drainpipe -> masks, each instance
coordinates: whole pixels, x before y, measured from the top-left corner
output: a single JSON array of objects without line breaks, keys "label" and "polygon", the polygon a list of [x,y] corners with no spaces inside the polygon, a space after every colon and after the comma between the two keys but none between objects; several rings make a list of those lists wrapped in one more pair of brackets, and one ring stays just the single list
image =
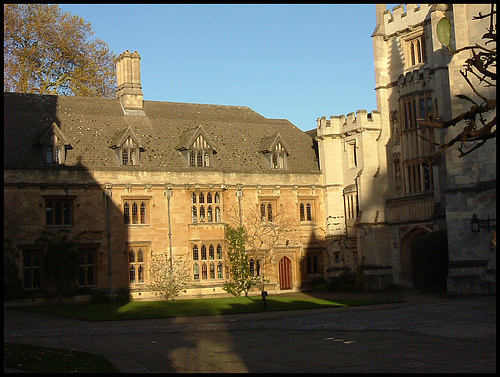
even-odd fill
[{"label": "drainpipe", "polygon": [[172,285],[173,281],[173,263],[172,242],[171,221],[171,213],[170,200],[173,195],[173,190],[172,192],[173,185],[171,184],[167,184],[165,189],[164,194],[167,198],[168,214],[168,223],[169,228],[168,232],[169,242],[170,264],[170,282]]},{"label": "drainpipe", "polygon": [[236,196],[238,197],[239,207],[239,222],[240,228],[242,225],[242,205],[241,200],[243,195],[242,186],[238,184],[236,192]]},{"label": "drainpipe", "polygon": [[110,199],[112,195],[112,184],[106,184],[104,192],[104,195],[106,199],[106,207],[107,229],[107,235],[108,257],[108,274],[109,290],[109,294],[113,293],[112,292],[112,271],[111,248],[111,232],[110,209]]}]

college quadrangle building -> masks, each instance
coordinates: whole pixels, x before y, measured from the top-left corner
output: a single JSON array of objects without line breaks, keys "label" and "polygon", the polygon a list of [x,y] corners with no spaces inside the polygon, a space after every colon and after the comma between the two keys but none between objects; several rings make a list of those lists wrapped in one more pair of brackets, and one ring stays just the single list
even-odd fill
[{"label": "college quadrangle building", "polygon": [[[18,252],[19,277],[25,292],[42,292],[44,282],[43,265],[44,245],[36,242],[43,232],[67,229],[73,237],[83,233],[77,246],[80,259],[79,286],[95,292],[116,292],[127,288],[136,299],[152,297],[146,289],[155,254],[166,253],[181,261],[190,275],[190,285],[181,295],[186,298],[226,293],[221,288],[230,278],[224,224],[243,225],[256,237],[272,230],[274,236],[257,237],[247,247],[253,274],[267,277],[265,289],[274,292],[310,290],[313,278],[328,279],[363,265],[365,289],[381,289],[393,284],[417,289],[411,245],[420,235],[447,229],[448,245],[448,294],[496,294],[496,146],[493,140],[462,159],[456,150],[449,150],[430,167],[421,162],[436,149],[419,136],[442,143],[458,131],[420,128],[418,120],[433,112],[446,121],[468,109],[468,104],[455,95],[474,95],[459,73],[470,51],[450,55],[437,39],[436,24],[445,16],[452,25],[452,49],[480,43],[488,19],[473,20],[473,16],[490,12],[490,5],[473,4],[401,5],[387,11],[384,4],[376,6],[376,26],[372,34],[378,110],[317,118],[317,128],[305,133],[286,120],[265,118],[247,107],[144,101],[140,79],[140,54],[125,51],[116,60],[118,86],[116,99],[107,99],[12,93],[4,93],[4,237]],[[472,214],[491,221],[478,232],[471,232]],[[496,95],[493,87],[483,89],[493,99]]]}]

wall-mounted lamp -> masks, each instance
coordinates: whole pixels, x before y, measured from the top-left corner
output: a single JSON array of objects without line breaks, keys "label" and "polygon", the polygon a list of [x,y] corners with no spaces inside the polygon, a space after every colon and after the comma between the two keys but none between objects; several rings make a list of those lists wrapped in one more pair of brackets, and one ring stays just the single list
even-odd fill
[{"label": "wall-mounted lamp", "polygon": [[471,221],[471,229],[472,233],[479,233],[481,228],[486,229],[487,229],[490,234],[491,230],[490,222],[496,222],[496,219],[490,219],[489,214],[487,219],[486,220],[482,220],[478,218],[477,214],[474,213],[470,221]]}]

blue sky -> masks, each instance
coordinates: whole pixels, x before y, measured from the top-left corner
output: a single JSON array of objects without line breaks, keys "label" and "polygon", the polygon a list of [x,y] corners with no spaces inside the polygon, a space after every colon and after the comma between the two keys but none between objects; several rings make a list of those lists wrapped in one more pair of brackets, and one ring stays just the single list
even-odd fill
[{"label": "blue sky", "polygon": [[61,9],[81,17],[91,24],[96,38],[104,40],[116,55],[126,50],[138,51],[141,56],[141,83],[145,100],[247,106],[267,118],[287,119],[304,131],[315,128],[318,117],[345,114],[362,109],[371,111],[376,109],[376,99],[372,41],[371,37],[376,25],[375,4],[140,4],[60,4]]}]

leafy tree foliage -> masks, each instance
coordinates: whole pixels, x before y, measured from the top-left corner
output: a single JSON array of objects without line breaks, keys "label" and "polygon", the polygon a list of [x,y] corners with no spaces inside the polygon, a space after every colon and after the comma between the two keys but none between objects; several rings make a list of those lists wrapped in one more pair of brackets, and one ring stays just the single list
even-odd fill
[{"label": "leafy tree foliage", "polygon": [[79,262],[78,253],[76,249],[76,240],[70,238],[67,230],[62,230],[54,234],[48,231],[43,231],[41,236],[35,243],[46,247],[46,251],[43,257],[43,266],[44,288],[46,293],[50,296],[55,296],[60,297],[73,295],[77,286],[77,281],[79,269]]},{"label": "leafy tree foliage", "polygon": [[98,39],[90,39],[93,34],[90,23],[85,22],[82,18],[67,12],[62,12],[57,4],[4,4],[4,91],[11,92],[70,95],[90,97],[110,97],[114,95],[116,85],[115,78],[114,55],[109,49],[106,43]]},{"label": "leafy tree foliage", "polygon": [[239,296],[244,292],[246,297],[248,296],[248,292],[252,285],[256,285],[259,281],[259,277],[254,277],[250,268],[249,258],[245,248],[246,238],[246,231],[244,227],[238,227],[234,228],[227,224],[226,229],[226,239],[228,246],[228,257],[230,265],[230,272],[231,282],[224,284],[223,289],[234,296]]},{"label": "leafy tree foliage", "polygon": [[14,298],[19,296],[22,291],[22,282],[19,276],[19,268],[17,264],[16,259],[20,256],[18,251],[9,239],[4,239],[4,260],[3,258],[4,266],[4,299]]},{"label": "leafy tree foliage", "polygon": [[34,243],[44,248],[45,252],[43,256],[42,268],[43,272],[43,285],[46,295],[59,298],[66,297],[71,297],[76,293],[80,264],[77,246],[80,242],[94,241],[100,237],[96,235],[103,233],[100,231],[83,231],[77,235],[72,237],[68,229],[62,229],[54,233],[47,231],[42,231],[41,235]]},{"label": "leafy tree foliage", "polygon": [[165,253],[158,253],[152,252],[151,262],[149,272],[150,284],[148,284],[148,288],[154,295],[159,296],[166,300],[179,296],[177,295],[188,286],[190,281],[190,275],[186,266],[188,258],[187,255],[177,257],[172,259],[172,270],[170,267],[170,257]]},{"label": "leafy tree foliage", "polygon": [[[463,127],[457,135],[449,140],[442,143],[437,143],[424,139],[438,146],[438,151],[428,159],[432,161],[448,149],[456,146],[462,157],[483,146],[488,140],[496,139],[496,90],[489,96],[484,94],[485,88],[496,87],[496,4],[491,4],[491,11],[486,14],[480,13],[472,19],[477,20],[489,18],[489,25],[482,39],[485,44],[481,45],[466,46],[450,52],[451,56],[464,51],[470,51],[471,57],[466,60],[460,73],[474,94],[474,98],[461,94],[456,96],[471,103],[470,109],[447,121],[443,121],[435,114],[428,114],[425,119],[421,119],[419,125],[439,129],[454,127]],[[440,41],[449,48],[450,28],[449,22],[439,22],[438,31]]]}]

